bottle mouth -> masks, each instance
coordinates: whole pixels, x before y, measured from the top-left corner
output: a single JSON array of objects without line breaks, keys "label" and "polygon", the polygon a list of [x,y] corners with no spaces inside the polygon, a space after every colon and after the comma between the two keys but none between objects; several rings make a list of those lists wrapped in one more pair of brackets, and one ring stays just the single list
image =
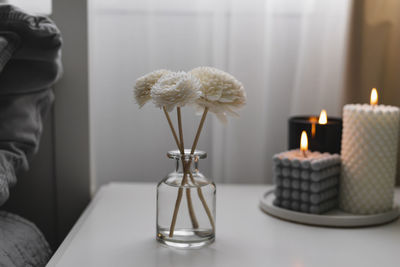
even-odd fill
[{"label": "bottle mouth", "polygon": [[[207,157],[207,153],[203,151],[197,150],[194,151],[193,155],[190,154],[191,150],[189,149],[185,149],[184,152],[185,155],[184,156],[185,159],[203,159]],[[179,150],[171,150],[173,151],[168,151],[167,156],[172,159],[181,159],[181,154]]]}]

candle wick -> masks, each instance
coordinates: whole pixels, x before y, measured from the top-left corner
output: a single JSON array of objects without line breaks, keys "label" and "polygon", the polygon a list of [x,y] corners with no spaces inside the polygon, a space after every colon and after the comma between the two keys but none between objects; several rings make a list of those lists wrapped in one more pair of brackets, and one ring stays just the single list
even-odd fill
[{"label": "candle wick", "polygon": [[306,159],[307,157],[307,155],[305,150],[302,150],[303,155]]}]

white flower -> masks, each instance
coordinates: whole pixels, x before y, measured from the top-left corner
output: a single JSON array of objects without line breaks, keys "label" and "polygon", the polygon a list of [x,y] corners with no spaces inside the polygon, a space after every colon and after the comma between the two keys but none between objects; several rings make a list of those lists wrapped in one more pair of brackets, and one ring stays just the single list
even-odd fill
[{"label": "white flower", "polygon": [[211,67],[198,67],[189,72],[191,74],[199,79],[202,86],[201,89],[201,95],[196,101],[197,108],[203,109],[206,107],[212,112],[214,112],[221,121],[226,122],[226,115],[238,116],[238,114],[234,111],[242,107],[246,104],[246,93],[242,84],[233,76],[221,70]]},{"label": "white flower", "polygon": [[161,108],[165,106],[167,111],[171,111],[175,106],[183,107],[187,104],[192,104],[199,97],[200,93],[200,82],[196,78],[189,74],[181,71],[182,72],[172,72],[162,76],[154,85],[151,90],[151,97],[153,101],[156,106]]},{"label": "white flower", "polygon": [[171,73],[172,72],[164,69],[160,69],[162,70],[157,70],[147,74],[137,79],[134,88],[134,96],[137,103],[137,104],[141,107],[148,102],[151,98],[150,92],[152,87],[162,76],[166,74]]}]

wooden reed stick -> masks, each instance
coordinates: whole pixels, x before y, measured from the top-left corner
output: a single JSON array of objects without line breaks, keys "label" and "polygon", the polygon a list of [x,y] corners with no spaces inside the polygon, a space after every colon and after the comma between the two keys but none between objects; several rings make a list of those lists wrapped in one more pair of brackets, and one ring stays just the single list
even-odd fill
[{"label": "wooden reed stick", "polygon": [[[169,237],[173,237],[173,235],[176,223],[177,215],[179,210],[180,204],[182,198],[183,190],[182,188],[179,188],[178,193],[177,199],[175,205],[173,216],[171,223]],[[203,126],[208,112],[208,108],[205,108],[194,140],[191,151],[191,155],[193,155],[197,145]],[[184,176],[182,182],[183,185],[186,181],[188,172],[190,173],[190,168],[192,159],[190,158],[187,164],[184,164]],[[176,139],[177,144],[179,144],[178,138],[177,137],[175,132],[174,138]],[[179,124],[179,120],[181,120],[180,115],[178,115],[178,126]],[[199,198],[201,193],[202,196],[201,187],[198,191],[198,194],[200,190]],[[203,203],[207,206],[208,211],[209,209],[206,202]],[[182,150],[182,146],[178,145],[178,148],[179,146]],[[170,126],[173,125],[171,124],[169,119]],[[164,112],[166,112],[165,108],[164,107]],[[167,119],[167,121],[169,117],[168,115]],[[180,112],[177,113],[180,114]],[[180,125],[182,125],[181,122]],[[183,140],[183,135],[182,138]],[[204,195],[203,198],[204,200]]]},{"label": "wooden reed stick", "polygon": [[199,224],[196,217],[192,202],[191,193],[190,188],[186,188],[186,196],[187,200],[188,208],[189,213],[193,228],[195,229],[199,228]]},{"label": "wooden reed stick", "polygon": [[[188,185],[187,178],[187,171],[185,167],[185,160],[184,143],[183,130],[181,114],[181,108],[177,106],[177,116],[179,133],[181,157],[183,170],[183,178],[181,186],[182,184],[183,186],[186,182]],[[191,219],[192,225],[195,229],[199,227],[197,219],[195,215],[191,198],[191,193],[190,188],[186,188],[186,195],[188,207],[189,214]],[[170,228],[170,232],[171,234],[171,230]]]},{"label": "wooden reed stick", "polygon": [[191,151],[191,154],[192,156],[197,146],[198,141],[204,124],[208,111],[208,110],[207,106],[204,110],[199,126],[193,143]]},{"label": "wooden reed stick", "polygon": [[[204,111],[194,140],[191,151],[191,155],[193,155],[196,148],[206,117],[208,112],[208,108],[206,107]],[[200,199],[206,211],[208,217],[213,228],[214,230],[215,228],[214,221],[210,210],[207,204],[203,195],[202,190],[199,186],[197,190]],[[186,170],[188,173],[192,182],[196,184],[192,174],[190,170],[190,168],[192,161],[192,156],[187,163],[186,166]]]},{"label": "wooden reed stick", "polygon": [[[191,155],[193,155],[197,146],[198,141],[205,121],[208,111],[208,110],[207,106],[204,110],[195,138],[192,147],[191,151]],[[213,217],[202,192],[202,189],[198,186],[197,191],[198,195],[201,201],[209,219],[212,226],[213,230],[215,230],[215,226]],[[190,177],[193,183],[195,184],[195,179],[194,181],[193,175],[190,171],[191,161],[192,163],[192,157],[191,157],[188,162],[186,168],[186,170],[188,170]]]},{"label": "wooden reed stick", "polygon": [[182,155],[184,155],[184,141],[183,134],[182,123],[181,112],[181,108],[179,107],[177,107],[177,117],[178,123],[179,135],[180,145],[179,149],[180,149]]},{"label": "wooden reed stick", "polygon": [[178,148],[179,150],[180,148],[180,144],[179,142],[174,128],[170,117],[165,107],[164,105],[163,110],[166,117],[172,133],[175,141]]},{"label": "wooden reed stick", "polygon": [[[178,139],[170,117],[165,107],[162,108],[166,117],[172,133],[175,141],[180,151],[181,155],[184,155],[184,146],[180,145],[183,144],[183,133],[181,119],[180,109],[177,108],[178,116],[178,124],[180,135],[181,143]],[[171,223],[169,236],[172,237],[174,230],[178,213],[181,200],[182,199],[183,189],[179,187],[177,198],[175,205],[173,217]],[[191,219],[193,227],[197,226],[198,229],[198,222],[195,216],[193,207],[191,199],[191,193],[186,190],[189,212]],[[184,159],[184,157],[181,157],[182,161],[182,166],[184,174],[186,173]],[[186,179],[185,174],[182,180],[181,186],[185,184],[187,179]]]},{"label": "wooden reed stick", "polygon": [[[191,150],[191,156],[186,165],[186,171],[189,172],[190,172],[190,168],[192,160],[192,157],[195,151],[200,135],[207,115],[208,110],[207,106],[204,111],[195,137]],[[184,179],[186,179],[187,174],[185,171],[184,175]]]},{"label": "wooden reed stick", "polygon": [[[169,237],[172,237],[175,228],[176,220],[180,205],[182,197],[183,189],[181,186],[178,190],[177,200],[176,201],[173,216],[172,222],[171,223]],[[171,231],[172,229],[172,233]]]},{"label": "wooden reed stick", "polygon": [[[201,189],[199,186],[197,189],[197,191],[199,198],[200,199],[208,217],[211,225],[214,231],[215,231],[215,226],[213,216],[208,206]],[[189,172],[190,177],[193,183],[195,183],[195,181],[191,172]]]}]

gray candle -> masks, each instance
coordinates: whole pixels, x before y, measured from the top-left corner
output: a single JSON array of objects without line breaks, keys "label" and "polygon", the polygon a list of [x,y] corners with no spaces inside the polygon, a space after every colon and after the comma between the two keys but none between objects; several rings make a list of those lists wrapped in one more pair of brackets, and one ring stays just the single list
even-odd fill
[{"label": "gray candle", "polygon": [[297,149],[276,154],[273,158],[274,179],[276,184],[274,205],[284,208],[301,212],[314,213],[319,214],[330,210],[336,207],[338,202],[338,187],[341,161],[339,154],[334,154],[305,151],[301,151]]}]

